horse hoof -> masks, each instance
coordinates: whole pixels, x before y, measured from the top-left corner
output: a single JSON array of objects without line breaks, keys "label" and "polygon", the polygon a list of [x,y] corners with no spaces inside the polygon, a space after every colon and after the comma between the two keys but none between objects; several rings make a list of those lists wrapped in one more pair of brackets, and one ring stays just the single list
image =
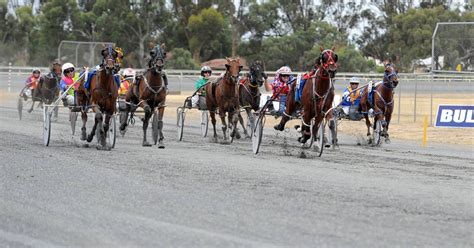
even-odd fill
[{"label": "horse hoof", "polygon": [[159,149],[164,149],[165,147],[166,146],[162,143],[159,143],[158,146]]},{"label": "horse hoof", "polygon": [[278,124],[274,126],[274,129],[278,131],[283,131],[284,129],[284,127],[282,125]]},{"label": "horse hoof", "polygon": [[26,112],[30,113],[34,110],[32,109],[30,109]]},{"label": "horse hoof", "polygon": [[87,138],[87,142],[91,143],[90,142],[93,140],[93,135],[88,135]]},{"label": "horse hoof", "polygon": [[236,139],[240,139],[241,137],[242,136],[238,133],[236,133],[235,137]]},{"label": "horse hoof", "polygon": [[142,143],[142,146],[147,147],[151,147],[151,144],[149,142],[145,141]]},{"label": "horse hoof", "polygon": [[391,142],[391,140],[387,138],[386,140],[385,138],[385,143],[390,144]]}]

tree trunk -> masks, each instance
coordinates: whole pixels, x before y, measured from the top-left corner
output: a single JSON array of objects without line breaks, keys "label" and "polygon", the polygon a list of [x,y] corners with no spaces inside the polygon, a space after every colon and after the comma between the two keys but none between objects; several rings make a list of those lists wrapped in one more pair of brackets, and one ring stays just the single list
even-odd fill
[{"label": "tree trunk", "polygon": [[139,45],[138,58],[141,68],[146,68],[147,64],[146,61],[145,46],[145,42],[148,36],[149,35],[143,35],[139,40]]},{"label": "tree trunk", "polygon": [[199,64],[201,63],[200,60],[200,49],[201,51],[200,46],[199,48],[195,48],[193,51],[193,58],[195,62]]}]

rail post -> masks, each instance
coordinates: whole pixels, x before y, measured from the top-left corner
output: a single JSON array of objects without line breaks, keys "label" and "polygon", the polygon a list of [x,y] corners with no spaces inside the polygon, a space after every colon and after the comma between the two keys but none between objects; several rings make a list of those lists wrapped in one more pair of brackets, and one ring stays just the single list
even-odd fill
[{"label": "rail post", "polygon": [[182,93],[182,89],[183,77],[183,73],[181,70],[180,74],[179,78],[180,77],[179,92],[180,95]]},{"label": "rail post", "polygon": [[415,81],[415,85],[414,100],[414,109],[413,113],[414,117],[412,118],[414,118],[414,122],[416,122],[416,111],[417,107],[416,109],[417,105],[417,81]]},{"label": "rail post", "polygon": [[10,94],[11,90],[11,76],[12,68],[12,64],[10,61],[8,64],[8,91]]},{"label": "rail post", "polygon": [[398,111],[397,122],[399,125],[400,121],[400,117],[401,113],[400,114],[401,108],[401,84],[399,84],[398,87],[399,87],[398,102]]}]

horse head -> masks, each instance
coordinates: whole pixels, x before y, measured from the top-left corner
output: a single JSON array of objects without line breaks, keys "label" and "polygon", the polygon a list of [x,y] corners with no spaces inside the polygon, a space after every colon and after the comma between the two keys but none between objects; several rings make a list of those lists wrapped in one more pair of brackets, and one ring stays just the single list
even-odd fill
[{"label": "horse head", "polygon": [[241,65],[240,64],[240,60],[238,57],[237,59],[233,58],[226,58],[227,62],[225,65],[226,67],[226,74],[229,78],[230,76],[230,81],[235,84],[237,84],[240,72],[243,66]]},{"label": "horse head", "polygon": [[267,76],[266,75],[264,71],[265,71],[263,63],[259,60],[257,60],[253,62],[249,69],[250,79],[250,83],[255,86],[261,87],[263,84],[263,83]]},{"label": "horse head", "polygon": [[102,58],[103,56],[102,62],[100,66],[104,69],[105,69],[107,74],[113,74],[116,68],[116,63],[118,55],[118,53],[110,44],[105,47],[104,48],[101,52]]},{"label": "horse head", "polygon": [[334,46],[330,49],[323,49],[321,46],[320,49],[321,53],[319,61],[320,62],[320,66],[325,74],[327,74],[332,78],[334,78],[335,74],[336,74],[337,68],[338,55],[334,52],[335,48]]},{"label": "horse head", "polygon": [[58,62],[54,62],[51,68],[51,70],[55,75],[56,77],[60,77],[61,75],[61,64]]},{"label": "horse head", "polygon": [[384,77],[383,81],[388,84],[389,88],[393,88],[397,87],[398,83],[398,70],[396,69],[394,64],[389,61],[385,61],[384,64],[385,69],[384,73]]},{"label": "horse head", "polygon": [[164,60],[166,56],[165,48],[165,44],[163,42],[163,44],[155,46],[150,52],[151,59],[150,60],[148,64],[149,68],[154,74],[159,74],[161,73],[164,66]]}]

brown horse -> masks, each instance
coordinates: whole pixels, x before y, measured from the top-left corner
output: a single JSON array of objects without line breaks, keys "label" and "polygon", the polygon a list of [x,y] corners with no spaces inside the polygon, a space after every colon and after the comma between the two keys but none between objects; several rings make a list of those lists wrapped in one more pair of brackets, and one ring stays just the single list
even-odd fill
[{"label": "brown horse", "polygon": [[[316,60],[315,71],[309,74],[310,75],[303,87],[301,99],[301,103],[299,105],[295,100],[296,83],[292,83],[288,95],[287,93],[286,107],[284,115],[280,123],[273,128],[282,131],[286,123],[291,117],[294,112],[299,108],[303,109],[302,132],[302,136],[298,138],[298,142],[305,143],[311,137],[310,134],[311,120],[315,117],[315,121],[313,129],[313,134],[316,135],[319,125],[325,116],[327,120],[332,120],[332,111],[327,111],[331,109],[334,96],[334,86],[332,80],[335,76],[337,68],[337,55],[334,51],[334,48],[325,50],[321,46],[321,56]],[[333,133],[334,128],[334,123],[330,121],[329,126]]]},{"label": "brown horse", "polygon": [[[31,107],[28,111],[29,112],[33,111],[34,102],[39,101],[42,106],[43,103],[50,104],[59,97],[59,85],[61,74],[61,64],[57,63],[53,63],[51,70],[49,73],[40,77],[38,85],[34,92],[32,99],[33,103]],[[55,113],[57,117],[57,112],[55,112]]]},{"label": "brown horse", "polygon": [[227,129],[227,125],[225,119],[227,112],[228,116],[229,125],[232,125],[233,129],[230,136],[239,139],[240,135],[237,128],[238,114],[240,110],[238,86],[238,82],[239,74],[242,68],[240,64],[239,58],[235,59],[227,58],[226,71],[223,77],[219,78],[217,82],[210,83],[205,86],[206,92],[206,103],[210,113],[212,125],[213,123],[214,138],[217,142],[216,122],[215,115],[216,108],[218,108],[220,117],[222,122],[222,128],[224,136],[224,140],[227,141],[226,131]]},{"label": "brown horse", "polygon": [[[260,98],[261,94],[259,89],[267,78],[267,76],[264,71],[265,71],[263,63],[259,60],[255,60],[249,68],[249,72],[240,80],[239,93],[239,99],[241,107],[244,108],[247,114],[250,126],[250,130],[252,131],[255,124],[253,123],[255,122],[254,117],[251,111],[257,111],[259,108]],[[239,111],[238,117],[240,123],[243,128],[245,136],[250,137],[243,123],[243,119]]]},{"label": "brown horse", "polygon": [[[117,71],[115,66],[118,53],[109,45],[101,51],[103,59],[99,69],[92,77],[90,81],[90,86],[87,90],[82,83],[80,85],[77,91],[77,100],[78,104],[81,108],[83,125],[81,131],[81,140],[87,140],[87,142],[91,142],[96,132],[97,125],[99,125],[99,137],[97,137],[101,145],[98,149],[110,149],[106,144],[106,136],[108,132],[111,117],[113,116],[116,110],[116,100],[118,96],[118,89],[114,79],[114,75]],[[95,114],[95,122],[89,136],[86,132],[87,111],[90,106]],[[104,122],[103,114],[105,114],[105,120]]]},{"label": "brown horse", "polygon": [[[316,136],[319,125],[325,116],[328,119],[332,119],[332,111],[330,111],[334,97],[334,87],[332,79],[335,75],[337,68],[337,62],[338,58],[336,53],[334,52],[334,48],[325,50],[321,47],[320,66],[314,76],[304,86],[301,99],[303,110],[303,119],[302,136],[298,139],[301,143],[305,143],[310,137],[310,129],[311,119],[314,119],[313,136]],[[335,127],[330,125],[332,130]]]},{"label": "brown horse", "polygon": [[[146,134],[150,118],[157,107],[158,109],[158,122],[157,124],[159,137],[158,140],[158,148],[165,148],[163,141],[164,137],[162,132],[163,124],[163,120],[162,122],[165,107],[166,95],[166,88],[164,80],[164,73],[163,71],[165,55],[164,48],[164,43],[160,46],[156,46],[150,54],[151,58],[149,62],[149,67],[143,76],[138,76],[135,84],[130,87],[125,96],[125,101],[139,106],[143,108],[145,112],[145,115],[143,125],[143,139],[142,146],[152,146],[147,140],[147,136]],[[126,117],[122,121],[120,128],[121,132],[124,133],[126,129],[128,121],[128,115],[131,110],[130,104],[127,104],[125,111]]]},{"label": "brown horse", "polygon": [[375,130],[377,121],[381,119],[381,124],[383,129],[380,134],[381,137],[385,137],[386,143],[390,142],[388,130],[394,106],[394,99],[393,101],[394,90],[398,84],[398,72],[393,64],[385,60],[384,65],[385,69],[384,76],[382,83],[376,84],[373,94],[373,101],[369,101],[369,87],[365,87],[362,92],[362,95],[360,103],[360,107],[361,111],[364,115],[366,121],[367,129],[368,143],[372,143],[370,130],[371,124],[368,114],[368,110],[372,108],[375,116],[374,121],[374,130]]}]

